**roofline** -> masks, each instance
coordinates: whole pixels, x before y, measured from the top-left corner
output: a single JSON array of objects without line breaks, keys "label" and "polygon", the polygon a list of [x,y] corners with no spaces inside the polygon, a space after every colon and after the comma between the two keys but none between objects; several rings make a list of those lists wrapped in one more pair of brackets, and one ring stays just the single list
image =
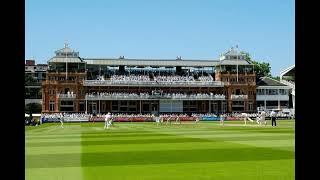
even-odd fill
[{"label": "roofline", "polygon": [[138,61],[195,61],[200,62],[198,61],[205,62],[211,62],[209,61],[215,62],[219,62],[219,60],[205,59],[200,59],[202,60],[198,59],[137,59],[133,58],[135,59],[131,59],[125,58],[126,59],[114,58],[80,58],[85,61],[88,60],[121,60]]},{"label": "roofline", "polygon": [[[263,76],[265,77],[261,77],[261,80],[259,82],[262,80],[264,80],[266,78],[270,79],[279,83],[283,85],[284,86],[288,86],[279,81],[271,78],[267,76]],[[258,84],[257,86],[259,86]],[[257,81],[257,83],[258,83],[258,82]]]},{"label": "roofline", "polygon": [[[245,61],[249,64],[241,64],[242,65],[250,65],[254,66],[254,64],[249,61],[245,59],[239,61]],[[221,64],[223,61],[227,61],[231,59],[224,59],[222,60],[218,60],[221,61],[217,64],[220,65],[229,65],[227,64]],[[237,61],[236,59],[235,61]],[[232,60],[233,60],[233,59],[232,58]],[[239,65],[240,65],[240,64],[239,64]]]},{"label": "roofline", "polygon": [[92,59],[86,58],[80,58],[89,65],[114,65],[135,66],[154,66],[173,67],[177,66],[196,67],[216,67],[219,62],[219,60],[193,60],[189,59],[185,60],[181,59],[122,59],[116,58],[118,59],[112,58],[107,59],[97,58],[90,58]]},{"label": "roofline", "polygon": [[294,64],[289,67],[285,69],[280,72],[280,76],[282,76],[287,73],[294,68],[295,68],[295,64]]},{"label": "roofline", "polygon": [[292,88],[286,85],[284,86],[272,86],[260,85],[262,86],[257,85],[256,89],[262,89],[267,88],[265,89],[269,88],[273,88],[272,89],[276,88],[287,89],[292,89]]}]

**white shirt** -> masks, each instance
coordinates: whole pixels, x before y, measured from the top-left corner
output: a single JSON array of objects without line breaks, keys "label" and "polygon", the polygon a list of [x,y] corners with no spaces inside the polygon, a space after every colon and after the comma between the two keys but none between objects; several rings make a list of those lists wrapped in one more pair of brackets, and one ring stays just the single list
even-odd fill
[{"label": "white shirt", "polygon": [[274,111],[272,111],[270,115],[272,116],[270,117],[275,117],[276,116],[276,112]]},{"label": "white shirt", "polygon": [[264,118],[266,117],[266,113],[264,111],[261,113],[261,117]]},{"label": "white shirt", "polygon": [[109,114],[108,113],[105,117],[105,121],[108,121],[110,119],[111,115]]}]

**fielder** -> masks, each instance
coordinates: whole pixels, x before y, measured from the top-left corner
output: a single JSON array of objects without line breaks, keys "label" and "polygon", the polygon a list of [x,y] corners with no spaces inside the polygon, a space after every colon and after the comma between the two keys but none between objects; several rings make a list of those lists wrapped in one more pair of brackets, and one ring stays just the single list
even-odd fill
[{"label": "fielder", "polygon": [[155,119],[157,126],[161,123],[161,117],[160,116],[156,116],[156,118],[153,114],[152,116],[154,120]]},{"label": "fielder", "polygon": [[266,126],[267,123],[265,117],[266,119],[266,112],[264,111],[262,111],[260,117],[261,118],[257,118],[257,123],[260,125],[262,125],[263,122]]},{"label": "fielder", "polygon": [[242,113],[243,114],[241,114],[243,118],[244,116],[245,126],[247,124],[247,120],[251,121],[252,123],[253,121],[249,116],[247,113]]},{"label": "fielder", "polygon": [[199,117],[197,116],[195,116],[195,124],[199,123]]},{"label": "fielder", "polygon": [[58,115],[61,125],[59,126],[62,128],[64,128],[63,124],[64,118],[63,114],[61,112],[60,115]]},{"label": "fielder", "polygon": [[179,124],[177,123],[181,124],[181,121],[179,115],[177,115],[176,118],[176,124]]},{"label": "fielder", "polygon": [[111,120],[111,115],[109,111],[105,116],[105,124],[104,129],[109,129],[110,123],[111,125],[110,118]]},{"label": "fielder", "polygon": [[223,125],[224,125],[224,122],[225,118],[223,114],[221,114],[220,117],[220,124]]},{"label": "fielder", "polygon": [[167,115],[166,126],[169,122],[171,125],[171,118],[174,118],[172,116],[174,115],[169,115],[168,117]]}]

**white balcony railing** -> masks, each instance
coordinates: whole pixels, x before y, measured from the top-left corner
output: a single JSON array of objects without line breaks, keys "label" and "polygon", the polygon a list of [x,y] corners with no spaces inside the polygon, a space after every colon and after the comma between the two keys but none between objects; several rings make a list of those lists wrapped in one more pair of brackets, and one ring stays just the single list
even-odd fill
[{"label": "white balcony railing", "polygon": [[244,100],[248,99],[248,95],[231,95],[231,100]]},{"label": "white balcony railing", "polygon": [[147,86],[183,86],[181,87],[185,86],[187,87],[194,86],[200,87],[203,86],[208,86],[223,87],[224,85],[224,83],[220,81],[120,81],[102,80],[85,80],[83,84],[85,85],[83,86],[120,86],[125,85],[142,86],[140,85]]},{"label": "white balcony railing", "polygon": [[68,94],[57,94],[58,98],[68,99],[72,99],[76,98],[76,94],[70,94],[72,93]]},{"label": "white balcony railing", "polygon": [[135,100],[154,99],[162,99],[181,100],[225,100],[225,96],[223,95],[217,95],[209,96],[211,95],[205,96],[187,95],[178,96],[162,95],[141,95],[143,96],[137,95],[95,95],[97,94],[93,95],[92,94],[90,95],[86,95],[85,98],[87,100]]}]

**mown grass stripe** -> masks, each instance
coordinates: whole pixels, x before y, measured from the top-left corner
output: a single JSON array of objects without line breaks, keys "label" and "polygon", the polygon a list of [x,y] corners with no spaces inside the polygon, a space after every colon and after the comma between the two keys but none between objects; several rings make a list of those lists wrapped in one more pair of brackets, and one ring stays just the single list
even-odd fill
[{"label": "mown grass stripe", "polygon": [[[144,144],[163,143],[175,143],[194,142],[207,142],[210,140],[191,138],[180,138],[172,139],[165,138],[161,139],[140,139],[134,140],[136,139],[130,140],[114,140],[90,141],[82,141],[81,144],[83,146],[94,145],[98,145],[117,144]],[[78,142],[72,142],[41,142],[27,143],[27,146],[34,147],[53,146],[73,146],[78,144]]]},{"label": "mown grass stripe", "polygon": [[[161,134],[153,133],[149,132],[151,133],[147,133],[139,134],[140,133],[132,134],[109,134],[111,133],[105,134],[99,134],[95,135],[89,134],[91,135],[85,135],[87,134],[81,135],[82,140],[84,138],[111,138],[128,137],[146,137],[154,136],[152,137],[158,136],[167,137],[171,136],[175,136],[176,135],[166,134]],[[59,139],[72,138],[76,138],[80,135],[74,135],[70,136],[51,136],[47,137],[43,136],[41,137],[37,137],[27,138],[30,140],[36,140],[47,139],[45,140],[54,139]]]},{"label": "mown grass stripe", "polygon": [[107,153],[109,152],[97,153],[85,153],[77,154],[79,153],[54,155],[50,154],[34,155],[27,155],[27,159],[33,159],[32,163],[27,161],[26,168],[34,168],[63,167],[79,167],[78,160],[79,155],[81,155],[81,167],[94,166],[108,166],[110,165],[115,166],[128,165],[151,164],[161,164],[180,163],[203,162],[217,162],[240,161],[249,161],[290,159],[294,159],[294,153],[286,151],[276,150],[268,148],[243,148],[241,149],[211,149],[181,150],[151,151],[141,151],[119,152],[115,152]]},{"label": "mown grass stripe", "polygon": [[[117,152],[140,151],[145,151],[166,150],[175,150],[198,149],[205,149],[210,148],[210,149],[233,148],[235,149],[240,148],[247,148],[250,146],[228,142],[213,142],[215,143],[209,142],[184,142],[182,143],[171,143],[165,144],[167,143],[144,144],[128,144],[106,145],[98,145],[82,146],[82,151],[87,153],[98,152]],[[62,146],[51,146],[50,148],[46,147],[29,147],[26,153],[27,155],[48,154],[65,154],[67,149],[67,153],[79,153],[78,146],[68,146],[67,148]]]}]

